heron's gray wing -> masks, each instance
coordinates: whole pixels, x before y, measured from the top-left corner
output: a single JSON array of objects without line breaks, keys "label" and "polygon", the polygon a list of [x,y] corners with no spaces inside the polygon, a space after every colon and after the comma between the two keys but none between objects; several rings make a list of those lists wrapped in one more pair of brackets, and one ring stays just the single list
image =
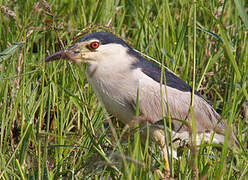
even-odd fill
[{"label": "heron's gray wing", "polygon": [[[154,81],[147,76],[147,77],[139,80],[139,108],[141,113],[150,119],[155,123],[163,118],[163,113],[166,117],[168,114],[168,107],[170,112],[171,118],[176,119],[189,121],[191,117],[189,110],[191,102],[191,92],[180,91],[180,90],[167,86],[165,90],[165,86],[164,85],[160,86],[160,84]],[[202,97],[195,95],[194,106],[194,116],[196,123],[196,127],[198,132],[212,131],[212,130],[216,129],[221,132],[226,126],[223,120],[221,120],[219,115]],[[175,131],[184,131],[189,129],[179,121],[173,120],[172,125]],[[165,91],[168,93],[168,100],[166,97]]]}]

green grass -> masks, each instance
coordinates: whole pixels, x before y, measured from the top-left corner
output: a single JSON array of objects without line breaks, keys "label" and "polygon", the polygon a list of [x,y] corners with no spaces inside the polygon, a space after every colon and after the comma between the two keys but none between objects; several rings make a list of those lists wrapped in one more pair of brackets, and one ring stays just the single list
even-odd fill
[{"label": "green grass", "polygon": [[133,134],[130,130],[123,132],[123,126],[115,120],[111,120],[99,103],[85,76],[85,66],[79,66],[62,61],[45,64],[44,60],[45,56],[70,45],[77,36],[91,31],[108,30],[125,39],[136,49],[162,62],[192,86],[199,90],[202,95],[211,101],[214,108],[226,119],[227,123],[233,130],[243,148],[235,152],[230,152],[227,147],[228,137],[222,150],[218,150],[211,145],[199,148],[196,156],[186,147],[178,149],[179,158],[173,160],[173,178],[178,179],[248,179],[248,158],[246,146],[248,139],[248,114],[247,110],[248,92],[248,27],[247,4],[246,0],[222,1],[208,1],[200,0],[195,2],[183,0],[179,1],[156,0],[138,1],[126,0],[120,1],[116,0],[72,1],[68,0],[41,2],[19,0],[17,1],[0,1],[0,110],[0,179],[107,179],[111,177],[115,179],[159,179],[156,169],[163,171],[162,158],[158,147],[154,145],[152,150],[148,148],[148,143],[142,148],[138,131]]}]

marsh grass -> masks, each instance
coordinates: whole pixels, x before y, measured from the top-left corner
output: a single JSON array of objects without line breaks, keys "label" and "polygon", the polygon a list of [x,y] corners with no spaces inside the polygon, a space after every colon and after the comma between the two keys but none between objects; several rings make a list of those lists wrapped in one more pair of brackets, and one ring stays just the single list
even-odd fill
[{"label": "marsh grass", "polygon": [[[178,159],[172,159],[173,177],[177,179],[248,179],[247,151],[246,147],[248,139],[247,116],[248,44],[247,31],[248,27],[247,4],[246,0],[222,1],[173,1],[162,0],[136,1],[125,0],[121,1],[106,0],[86,1],[20,1],[2,1],[0,8],[0,118],[0,179],[109,179],[160,179],[159,173],[164,171],[163,161],[159,148],[153,144],[149,146],[148,139],[142,146],[138,129],[127,129],[104,111],[87,81],[85,74],[85,66],[79,66],[63,61],[44,64],[45,56],[70,45],[84,34],[89,32],[102,30],[112,32],[129,42],[133,47],[163,63],[201,93],[226,120],[228,125],[227,135],[222,150],[213,145],[203,145],[198,148],[182,147],[178,149]],[[236,151],[229,151],[228,146],[228,136],[232,128],[241,145],[240,149]],[[196,130],[192,127],[193,135]]]}]

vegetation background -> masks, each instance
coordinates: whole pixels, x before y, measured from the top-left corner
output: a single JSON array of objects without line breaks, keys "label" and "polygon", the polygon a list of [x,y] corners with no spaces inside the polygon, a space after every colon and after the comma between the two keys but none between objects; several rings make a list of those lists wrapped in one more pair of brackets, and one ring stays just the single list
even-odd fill
[{"label": "vegetation background", "polygon": [[248,96],[247,92],[248,68],[248,2],[244,0],[200,0],[196,1],[182,0],[177,1],[159,0],[143,0],[138,1],[126,0],[84,0],[80,1],[62,0],[39,1],[31,0],[5,0],[0,2],[0,138],[0,179],[157,179],[161,178],[158,172],[163,172],[163,162],[158,148],[154,144],[152,149],[142,150],[138,130],[133,135],[130,131],[123,134],[122,125],[109,117],[102,108],[86,79],[84,66],[79,67],[75,65],[64,61],[60,61],[47,64],[44,63],[45,56],[70,45],[82,35],[92,31],[110,31],[129,42],[136,49],[162,62],[192,86],[194,85],[205,98],[211,101],[212,105],[226,120],[229,126],[233,128],[234,132],[242,147],[236,152],[228,151],[227,142],[221,150],[212,145],[200,146],[197,152],[197,156],[187,147],[178,148],[178,159],[174,159],[172,175],[175,179],[248,179],[248,157],[246,148],[248,139]]}]

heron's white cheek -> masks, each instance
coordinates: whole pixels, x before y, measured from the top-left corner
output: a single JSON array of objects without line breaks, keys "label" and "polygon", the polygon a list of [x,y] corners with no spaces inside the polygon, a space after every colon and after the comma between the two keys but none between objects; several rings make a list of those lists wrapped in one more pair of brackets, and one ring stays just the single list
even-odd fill
[{"label": "heron's white cheek", "polygon": [[98,53],[96,52],[86,52],[88,53],[83,53],[81,54],[81,58],[86,61],[96,61],[98,58]]}]

